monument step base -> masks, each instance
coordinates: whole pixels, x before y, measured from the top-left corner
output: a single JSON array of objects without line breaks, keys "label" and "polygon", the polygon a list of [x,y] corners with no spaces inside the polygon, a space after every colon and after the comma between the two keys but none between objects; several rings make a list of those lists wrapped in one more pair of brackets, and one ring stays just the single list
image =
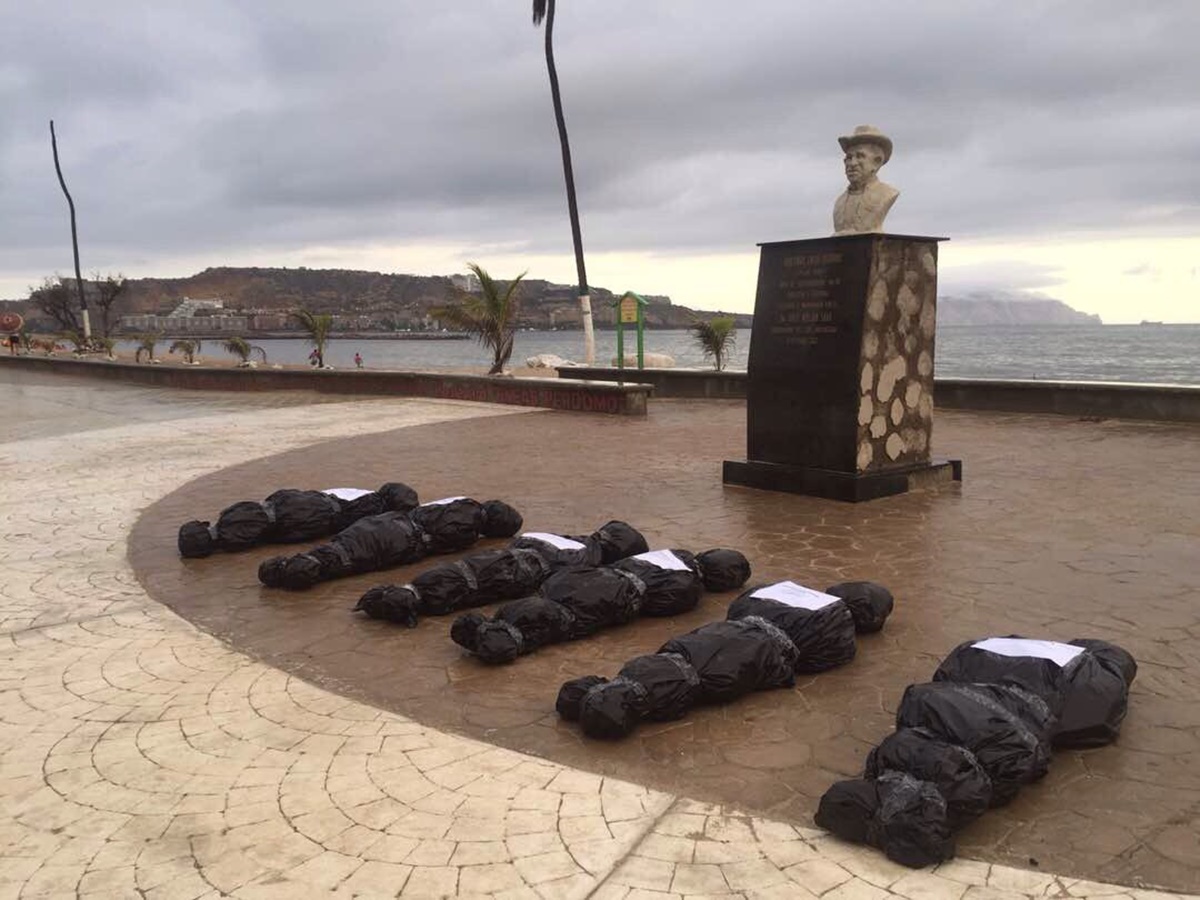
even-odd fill
[{"label": "monument step base", "polygon": [[888,471],[862,474],[750,460],[725,460],[723,464],[723,482],[727,484],[766,490],[807,495],[848,502],[861,502],[899,494],[934,484],[962,480],[962,460],[936,460],[932,462]]}]

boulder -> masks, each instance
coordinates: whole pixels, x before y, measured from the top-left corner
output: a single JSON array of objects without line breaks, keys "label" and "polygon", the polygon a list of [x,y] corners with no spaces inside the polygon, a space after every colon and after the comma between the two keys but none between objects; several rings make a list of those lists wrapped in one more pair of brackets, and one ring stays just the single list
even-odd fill
[{"label": "boulder", "polygon": [[526,366],[533,368],[552,368],[575,366],[575,362],[563,358],[555,354],[549,353],[544,353],[526,358]]},{"label": "boulder", "polygon": [[[643,364],[645,368],[670,368],[676,365],[674,358],[666,354],[649,352],[643,352]],[[636,351],[634,354],[625,354],[625,367],[637,367],[638,363]],[[611,364],[615,367],[618,363],[618,359],[614,356]]]}]

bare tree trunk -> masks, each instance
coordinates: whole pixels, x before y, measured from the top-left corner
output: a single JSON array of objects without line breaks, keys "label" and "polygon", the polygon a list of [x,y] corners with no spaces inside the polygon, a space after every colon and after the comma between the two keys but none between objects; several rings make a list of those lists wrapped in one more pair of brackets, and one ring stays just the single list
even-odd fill
[{"label": "bare tree trunk", "polygon": [[79,302],[82,316],[84,339],[90,342],[91,334],[90,323],[85,291],[80,269],[75,208],[70,194],[65,183],[58,157],[54,124],[51,119],[50,126],[52,141],[52,152],[57,175],[60,185],[69,205],[75,276]]},{"label": "bare tree trunk", "polygon": [[555,115],[560,141],[578,280],[578,296],[585,343],[585,364],[592,365],[595,360],[595,346],[590,295],[586,277],[580,224],[569,143],[562,106],[559,84],[554,60],[552,35],[555,16],[555,0],[548,0],[545,27],[545,52]]}]

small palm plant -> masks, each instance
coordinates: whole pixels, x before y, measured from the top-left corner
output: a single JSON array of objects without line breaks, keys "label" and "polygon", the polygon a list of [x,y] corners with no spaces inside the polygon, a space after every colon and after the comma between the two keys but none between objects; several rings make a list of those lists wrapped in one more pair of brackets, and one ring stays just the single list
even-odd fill
[{"label": "small palm plant", "polygon": [[144,354],[150,363],[155,363],[159,362],[155,358],[155,350],[161,335],[154,333],[149,333],[138,336],[139,343],[135,353],[135,362],[141,363]]},{"label": "small palm plant", "polygon": [[170,355],[179,352],[183,355],[185,364],[191,365],[195,364],[195,358],[202,346],[202,341],[198,340],[184,339],[180,339],[173,342],[170,346],[168,351]]},{"label": "small palm plant", "polygon": [[264,350],[259,346],[250,344],[242,336],[233,336],[222,343],[224,350],[239,358],[238,367],[245,368],[252,368],[254,364],[251,359],[252,355],[256,353],[260,354],[262,363],[265,363],[267,358]]},{"label": "small palm plant", "polygon": [[715,370],[722,371],[736,343],[736,334],[735,319],[731,316],[718,316],[706,321],[701,321],[689,326],[694,342],[701,350],[706,359],[713,359]]},{"label": "small palm plant", "polygon": [[324,355],[324,350],[333,326],[333,316],[329,314],[316,314],[304,308],[290,314],[307,333],[307,339],[313,346],[316,356],[316,364],[318,368],[325,368]]},{"label": "small palm plant", "polygon": [[488,375],[501,374],[505,365],[512,356],[519,303],[518,289],[525,273],[518,276],[502,290],[500,283],[493,280],[487,272],[474,262],[467,265],[479,280],[481,292],[477,295],[461,293],[458,304],[438,307],[431,311],[432,315],[449,325],[473,335],[485,347],[492,351],[493,359]]}]

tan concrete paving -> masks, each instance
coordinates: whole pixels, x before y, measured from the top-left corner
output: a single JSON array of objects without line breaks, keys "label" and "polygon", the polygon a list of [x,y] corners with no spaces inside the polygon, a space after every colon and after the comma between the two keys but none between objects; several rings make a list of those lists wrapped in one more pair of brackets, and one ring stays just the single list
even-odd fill
[{"label": "tan concrete paving", "polygon": [[[495,415],[529,427],[530,413],[510,420],[508,410],[424,401],[371,401],[274,408],[215,398],[204,414],[24,439],[10,419],[0,433],[3,583],[0,608],[0,897],[257,897],[296,896],[688,897],[969,898],[1122,896],[1150,900],[1166,895],[964,860],[917,874],[808,829],[585,771],[438,730],[327,690],[249,658],[184,621],[147,597],[126,560],[128,534],[142,509],[195,477],[292,448],[412,426]],[[141,396],[114,388],[115,410]]]}]

